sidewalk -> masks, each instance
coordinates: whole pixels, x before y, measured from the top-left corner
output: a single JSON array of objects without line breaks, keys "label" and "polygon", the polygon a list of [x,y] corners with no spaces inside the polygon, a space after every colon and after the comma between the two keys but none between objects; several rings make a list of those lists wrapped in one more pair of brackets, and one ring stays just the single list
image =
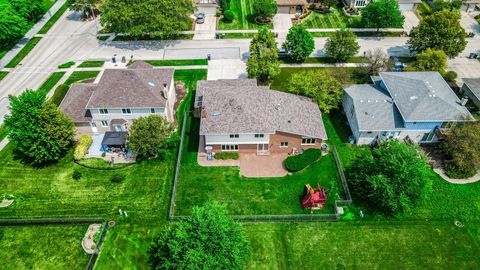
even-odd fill
[{"label": "sidewalk", "polygon": [[291,63],[287,64],[280,64],[281,69],[282,68],[305,68],[324,67],[360,67],[364,65],[364,63],[336,63],[332,64],[314,63],[295,63],[289,64]]},{"label": "sidewalk", "polygon": [[40,30],[48,21],[64,4],[67,0],[58,0],[50,9],[25,35],[4,57],[0,61],[0,70],[4,68],[18,53],[32,37],[34,37]]}]

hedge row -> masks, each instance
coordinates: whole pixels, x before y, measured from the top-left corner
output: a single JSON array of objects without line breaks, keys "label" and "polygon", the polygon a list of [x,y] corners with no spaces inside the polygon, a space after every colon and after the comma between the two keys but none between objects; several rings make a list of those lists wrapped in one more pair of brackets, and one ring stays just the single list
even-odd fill
[{"label": "hedge row", "polygon": [[321,150],[319,149],[311,148],[313,149],[309,149],[305,150],[303,154],[291,156],[287,157],[287,158],[284,162],[285,168],[290,172],[297,172],[302,170],[318,160],[321,156]]}]

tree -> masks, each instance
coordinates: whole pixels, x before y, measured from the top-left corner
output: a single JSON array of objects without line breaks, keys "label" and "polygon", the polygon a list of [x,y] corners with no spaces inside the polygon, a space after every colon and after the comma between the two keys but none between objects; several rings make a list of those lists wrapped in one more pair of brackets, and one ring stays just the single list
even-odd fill
[{"label": "tree", "polygon": [[98,11],[101,5],[104,1],[102,0],[74,0],[71,6],[71,9],[78,12],[82,12],[83,16],[87,18],[95,15]]},{"label": "tree", "polygon": [[322,112],[327,113],[331,110],[337,108],[342,98],[343,93],[343,89],[341,84],[329,71],[320,69],[313,69],[310,70],[293,73],[288,83],[287,88],[288,92],[298,95],[306,96],[312,98],[319,106]]},{"label": "tree", "polygon": [[287,35],[286,40],[283,45],[283,48],[289,52],[291,60],[298,62],[303,62],[313,51],[315,46],[314,41],[311,35],[304,26],[300,25],[296,25],[291,27]]},{"label": "tree", "polygon": [[128,144],[132,151],[136,156],[137,159],[147,159],[164,158],[168,156],[169,152],[168,150],[174,147],[178,141],[178,137],[174,125],[170,123],[163,117],[159,115],[151,115],[135,119],[129,129],[129,133]]},{"label": "tree", "polygon": [[338,62],[342,62],[347,60],[348,58],[353,56],[358,53],[360,47],[356,39],[356,35],[350,30],[341,29],[341,30],[335,32],[328,38],[325,46],[326,54],[331,57],[332,57]]},{"label": "tree", "polygon": [[127,0],[123,1],[111,0],[107,0],[103,7],[103,13],[100,19],[103,26],[112,32],[119,33],[125,33],[131,36],[136,37],[148,36],[153,37],[158,37],[163,39],[172,38],[178,35],[181,31],[190,29],[192,22],[190,16],[193,12],[193,1],[189,0],[178,0],[174,1],[168,0]]},{"label": "tree", "polygon": [[409,146],[396,140],[389,140],[384,142],[377,148],[373,150],[371,156],[365,155],[358,158],[346,171],[350,184],[359,200],[364,200],[367,204],[384,213],[389,215],[393,215],[404,212],[412,208],[421,199],[427,196],[431,191],[431,185],[430,170],[424,156],[420,154],[418,146]]},{"label": "tree", "polygon": [[240,225],[228,217],[224,206],[210,202],[200,208],[195,206],[192,214],[185,219],[177,223],[172,223],[164,232],[157,236],[149,250],[149,261],[153,269],[243,269],[248,258],[251,252]]},{"label": "tree", "polygon": [[447,66],[447,55],[443,51],[439,50],[433,50],[429,48],[423,52],[416,55],[416,61],[410,66],[405,68],[408,71],[435,71],[439,72],[442,76],[445,75]]},{"label": "tree", "polygon": [[42,0],[10,0],[8,1],[17,15],[24,18],[28,21],[31,22],[35,22],[44,14],[45,10]]},{"label": "tree", "polygon": [[274,16],[277,12],[277,5],[275,0],[256,0],[253,4],[253,11],[255,15],[265,19],[266,17],[270,17]]},{"label": "tree", "polygon": [[444,51],[448,57],[452,58],[456,56],[466,48],[466,38],[467,34],[460,24],[459,21],[460,17],[459,12],[443,10],[444,11],[435,12],[431,15],[425,17],[420,21],[419,25],[413,28],[410,34],[410,38],[407,43],[411,51],[422,52],[429,48]]},{"label": "tree", "polygon": [[462,4],[462,0],[454,0],[450,1],[440,0],[434,0],[432,3],[432,8],[434,11],[451,10],[458,10],[461,8]]},{"label": "tree", "polygon": [[15,42],[22,37],[28,26],[27,21],[23,18],[15,14],[15,13],[8,4],[4,3],[5,4],[0,4],[0,45],[0,49],[6,45],[11,44]]},{"label": "tree", "polygon": [[71,145],[72,140],[75,134],[75,130],[73,122],[51,102],[46,102],[43,94],[31,90],[27,90],[18,97],[13,96],[9,96],[11,113],[5,117],[5,124],[9,132],[8,138],[14,145],[16,150],[31,161],[34,164],[42,164],[57,160],[65,154]]},{"label": "tree", "polygon": [[445,135],[445,139],[442,145],[445,152],[450,159],[446,172],[454,177],[468,178],[475,175],[480,168],[480,124],[476,123],[468,123],[461,126],[456,126],[448,130]]},{"label": "tree", "polygon": [[366,68],[366,73],[369,75],[375,75],[379,73],[380,72],[386,71],[392,64],[390,59],[388,55],[383,50],[379,48],[376,48],[372,50],[367,50],[366,55],[367,62],[365,66]]},{"label": "tree", "polygon": [[380,28],[399,28],[403,27],[404,17],[401,13],[397,0],[380,0],[376,1],[373,1],[368,4],[362,10],[362,25],[365,27],[376,28],[378,33]]},{"label": "tree", "polygon": [[250,47],[250,56],[247,63],[247,71],[249,78],[256,78],[260,83],[265,84],[272,80],[274,76],[280,73],[280,66],[278,60],[278,53],[277,44],[273,33],[269,31],[265,26],[259,29],[258,33],[251,42]]}]

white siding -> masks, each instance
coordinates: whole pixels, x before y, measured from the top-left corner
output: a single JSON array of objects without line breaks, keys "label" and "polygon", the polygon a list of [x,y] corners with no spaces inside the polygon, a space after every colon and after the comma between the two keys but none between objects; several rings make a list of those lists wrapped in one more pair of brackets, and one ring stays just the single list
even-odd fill
[{"label": "white siding", "polygon": [[[95,120],[106,120],[121,119],[130,120],[139,118],[145,116],[151,115],[150,108],[131,108],[131,114],[122,114],[122,109],[113,109],[107,108],[108,110],[108,114],[104,115],[105,114],[100,114],[98,109],[90,109],[90,111],[92,115],[92,119]],[[156,114],[160,115],[165,116],[165,108],[155,108]]]},{"label": "white siding", "polygon": [[225,135],[205,135],[205,141],[206,145],[230,144],[267,144],[269,143],[270,135],[265,133],[263,138],[255,138],[254,134],[239,134],[239,138],[230,138],[229,134]]}]

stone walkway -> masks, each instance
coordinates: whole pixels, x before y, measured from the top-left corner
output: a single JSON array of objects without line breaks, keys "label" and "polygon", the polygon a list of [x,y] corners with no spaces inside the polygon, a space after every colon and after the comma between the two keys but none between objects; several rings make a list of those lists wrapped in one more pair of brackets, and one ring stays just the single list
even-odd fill
[{"label": "stone walkway", "polygon": [[450,183],[457,184],[465,184],[474,183],[480,181],[480,172],[478,173],[474,176],[469,178],[463,179],[454,179],[447,176],[442,168],[435,168],[434,171],[441,177],[445,180]]}]

